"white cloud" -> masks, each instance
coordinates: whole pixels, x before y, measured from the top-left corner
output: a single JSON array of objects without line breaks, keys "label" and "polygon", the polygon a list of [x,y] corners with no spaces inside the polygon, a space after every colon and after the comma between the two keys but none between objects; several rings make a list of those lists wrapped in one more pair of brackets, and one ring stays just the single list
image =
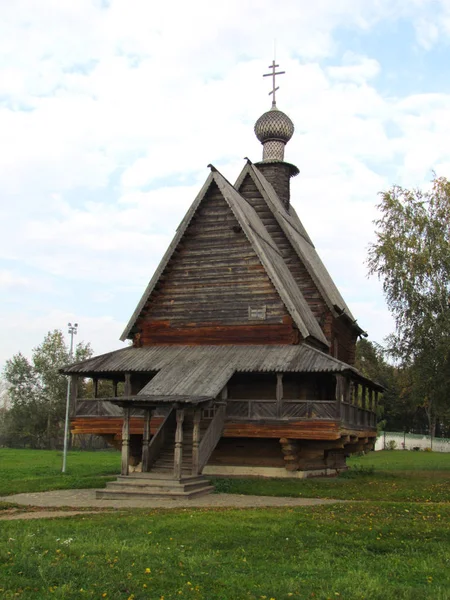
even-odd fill
[{"label": "white cloud", "polygon": [[[0,259],[13,261],[17,268],[0,267],[0,285],[16,290],[27,285],[35,293],[48,292],[47,300],[21,297],[21,314],[3,322],[8,331],[28,323],[4,348],[5,355],[39,342],[38,336],[73,317],[56,308],[56,295],[64,292],[53,282],[58,277],[62,288],[75,284],[89,288],[87,296],[98,308],[117,298],[120,287],[139,296],[182,217],[208,175],[207,164],[212,162],[233,182],[247,156],[257,161],[262,149],[253,134],[253,123],[269,105],[267,79],[261,78],[271,59],[268,43],[277,37],[279,62],[287,74],[280,83],[279,104],[295,121],[296,133],[286,150],[286,158],[300,167],[301,175],[293,184],[293,202],[355,312],[362,306],[361,326],[368,328],[379,320],[380,304],[373,308],[360,293],[367,284],[363,262],[372,231],[378,192],[395,182],[421,186],[433,168],[444,170],[450,163],[447,138],[450,125],[450,97],[442,94],[387,98],[376,88],[383,64],[368,52],[339,54],[335,32],[369,31],[380,22],[410,19],[417,32],[417,44],[430,47],[445,36],[448,11],[444,1],[439,5],[440,25],[435,25],[428,0],[328,1],[285,0],[281,6],[274,0],[213,3],[205,1],[153,3],[143,0],[113,0],[107,9],[100,2],[59,0],[18,0],[5,4],[0,32],[0,219],[4,225],[0,239]],[[86,323],[96,350],[104,349],[113,330],[116,339],[122,330],[111,317],[94,318],[84,307],[77,319]]]}]

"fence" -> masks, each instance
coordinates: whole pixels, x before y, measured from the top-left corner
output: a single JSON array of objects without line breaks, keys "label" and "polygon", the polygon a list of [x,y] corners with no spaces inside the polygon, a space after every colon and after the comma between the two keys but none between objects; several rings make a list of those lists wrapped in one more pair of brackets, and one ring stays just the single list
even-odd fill
[{"label": "fence", "polygon": [[375,451],[386,449],[390,449],[395,441],[395,450],[413,450],[415,449],[424,450],[432,447],[432,450],[438,452],[450,452],[450,438],[433,438],[432,443],[429,436],[421,434],[415,434],[400,432],[383,432],[382,431],[375,444]]}]

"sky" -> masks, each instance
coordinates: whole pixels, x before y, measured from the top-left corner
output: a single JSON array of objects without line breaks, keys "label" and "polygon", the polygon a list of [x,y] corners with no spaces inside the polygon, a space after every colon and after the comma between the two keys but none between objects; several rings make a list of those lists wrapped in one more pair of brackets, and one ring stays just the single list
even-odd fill
[{"label": "sky", "polygon": [[450,0],[230,0],[226,2],[127,0],[0,0],[0,366],[19,350],[28,357],[50,329],[67,330],[68,321],[80,324],[76,340],[90,342],[96,354],[123,347],[119,338],[182,217],[209,174],[209,162],[233,182],[249,157],[254,163],[262,158],[262,148],[253,132],[254,123],[270,106],[270,80],[263,78],[274,55],[285,74],[278,81],[277,106],[291,117],[297,130],[286,148],[285,159],[299,167],[300,175],[292,180],[291,200],[339,289],[370,340],[381,342],[395,327],[384,302],[380,281],[367,277],[367,248],[373,240],[379,193],[395,185],[427,188],[433,173],[450,177]]}]

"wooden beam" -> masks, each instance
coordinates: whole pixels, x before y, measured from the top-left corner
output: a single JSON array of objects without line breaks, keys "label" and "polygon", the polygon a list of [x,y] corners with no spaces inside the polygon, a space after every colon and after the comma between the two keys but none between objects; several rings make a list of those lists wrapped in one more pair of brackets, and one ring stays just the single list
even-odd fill
[{"label": "wooden beam", "polygon": [[121,470],[121,474],[125,476],[129,475],[129,454],[130,432],[130,409],[128,406],[123,408],[124,415],[123,419],[122,436],[122,451]]},{"label": "wooden beam", "polygon": [[153,410],[149,409],[144,409],[144,426],[143,430],[142,453],[142,472],[148,472],[149,464],[148,465],[150,434],[150,423]]},{"label": "wooden beam", "polygon": [[183,437],[183,433],[184,409],[176,409],[176,429],[175,438],[174,461],[174,475],[175,479],[180,480],[182,475],[182,464],[183,456],[182,449]]}]

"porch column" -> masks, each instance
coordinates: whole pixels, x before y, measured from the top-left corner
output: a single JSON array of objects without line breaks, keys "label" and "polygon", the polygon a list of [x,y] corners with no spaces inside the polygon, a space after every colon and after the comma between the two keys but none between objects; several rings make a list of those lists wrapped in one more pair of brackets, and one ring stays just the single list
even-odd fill
[{"label": "porch column", "polygon": [[131,375],[132,374],[129,373],[125,374],[124,392],[124,396],[127,397],[131,396]]},{"label": "porch column", "polygon": [[174,475],[175,479],[181,479],[182,471],[182,463],[183,457],[182,453],[183,433],[184,409],[176,409],[176,429],[175,438],[174,461]]},{"label": "porch column", "polygon": [[200,434],[201,408],[196,408],[194,412],[193,428],[192,453],[192,475],[197,476],[199,473],[199,452]]},{"label": "porch column", "polygon": [[129,475],[129,454],[130,432],[130,410],[131,410],[129,406],[125,406],[123,410],[123,416],[122,439],[122,447],[121,474],[125,476]]},{"label": "porch column", "polygon": [[144,426],[143,430],[142,453],[142,472],[148,472],[149,445],[150,439],[150,425],[152,414],[152,409],[144,409]]},{"label": "porch column", "polygon": [[276,390],[277,414],[277,418],[281,418],[282,414],[282,410],[283,390],[283,374],[281,373],[277,373],[276,375],[277,379]]}]

